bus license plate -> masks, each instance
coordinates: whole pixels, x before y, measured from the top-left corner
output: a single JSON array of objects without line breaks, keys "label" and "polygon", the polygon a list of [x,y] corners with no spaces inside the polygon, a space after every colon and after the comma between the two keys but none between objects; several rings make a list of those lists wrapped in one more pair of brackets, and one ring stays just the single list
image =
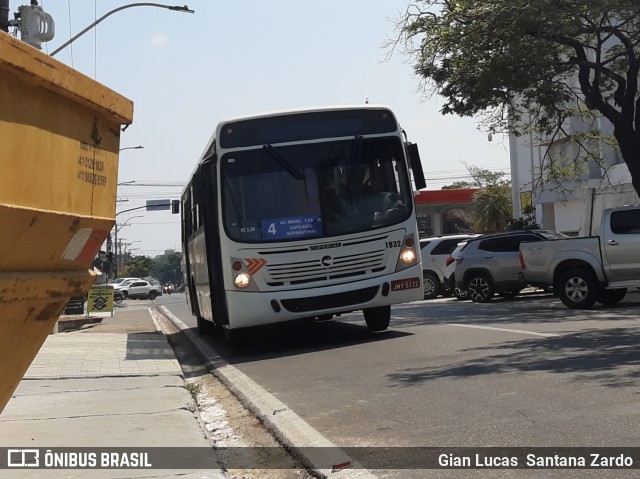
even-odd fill
[{"label": "bus license plate", "polygon": [[391,291],[399,291],[418,288],[421,286],[419,278],[410,278],[408,279],[397,280],[391,282]]}]

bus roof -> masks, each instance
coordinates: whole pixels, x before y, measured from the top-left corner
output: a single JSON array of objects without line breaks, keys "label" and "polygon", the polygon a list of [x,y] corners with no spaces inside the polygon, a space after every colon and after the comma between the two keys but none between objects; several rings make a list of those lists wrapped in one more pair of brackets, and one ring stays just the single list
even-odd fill
[{"label": "bus roof", "polygon": [[290,114],[312,112],[331,111],[350,110],[384,109],[391,110],[388,106],[379,104],[346,104],[344,105],[312,106],[313,107],[301,107],[260,112],[252,114],[247,114],[226,118],[220,121],[219,124],[258,118],[274,116],[280,116]]},{"label": "bus roof", "polygon": [[299,113],[307,113],[348,110],[378,110],[383,109],[387,110],[396,118],[389,106],[381,104],[370,104],[349,104],[301,107],[273,110],[224,118],[218,122],[215,130],[206,145],[190,177],[191,178],[202,161],[209,156],[209,152],[212,146],[216,141],[219,129],[225,124],[235,122],[269,117],[289,115]]}]

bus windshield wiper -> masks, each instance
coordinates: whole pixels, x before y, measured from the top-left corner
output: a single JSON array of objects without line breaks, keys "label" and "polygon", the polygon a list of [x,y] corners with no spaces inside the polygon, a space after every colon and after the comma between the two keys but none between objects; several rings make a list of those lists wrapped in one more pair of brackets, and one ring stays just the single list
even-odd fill
[{"label": "bus windshield wiper", "polygon": [[305,175],[301,172],[295,169],[295,167],[280,155],[274,147],[270,144],[264,144],[263,148],[280,166],[288,172],[296,179],[300,181],[305,180]]}]

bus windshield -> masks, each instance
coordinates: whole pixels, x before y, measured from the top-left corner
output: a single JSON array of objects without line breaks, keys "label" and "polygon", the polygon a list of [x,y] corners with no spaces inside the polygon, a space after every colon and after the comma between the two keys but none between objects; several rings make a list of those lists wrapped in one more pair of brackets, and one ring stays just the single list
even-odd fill
[{"label": "bus windshield", "polygon": [[265,145],[261,148],[224,153],[220,160],[223,219],[225,230],[229,238],[236,241],[257,243],[327,237],[360,232],[392,225],[408,219],[412,212],[412,196],[401,140],[397,137],[362,138],[358,136],[352,139],[281,146]]}]

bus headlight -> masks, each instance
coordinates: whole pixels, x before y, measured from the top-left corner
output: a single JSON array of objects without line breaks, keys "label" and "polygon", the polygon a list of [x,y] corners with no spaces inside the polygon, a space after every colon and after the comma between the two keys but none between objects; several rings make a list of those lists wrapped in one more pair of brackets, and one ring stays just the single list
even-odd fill
[{"label": "bus headlight", "polygon": [[406,248],[401,251],[400,256],[400,260],[403,264],[407,265],[411,265],[415,263],[416,259],[416,254],[414,250],[412,249]]},{"label": "bus headlight", "polygon": [[238,288],[243,289],[247,287],[248,287],[251,282],[251,277],[248,273],[242,272],[235,277],[234,282],[235,286]]}]

